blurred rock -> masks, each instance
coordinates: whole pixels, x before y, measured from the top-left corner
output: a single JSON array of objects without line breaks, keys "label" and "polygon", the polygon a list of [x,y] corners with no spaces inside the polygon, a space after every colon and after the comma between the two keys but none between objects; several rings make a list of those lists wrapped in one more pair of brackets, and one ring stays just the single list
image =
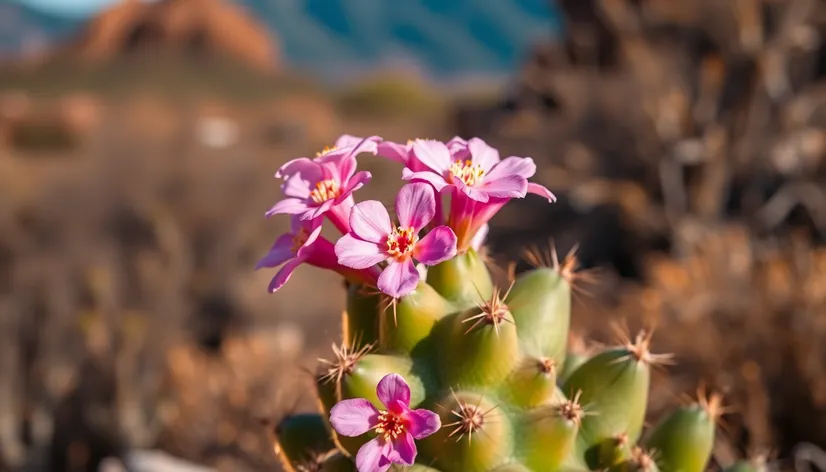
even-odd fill
[{"label": "blurred rock", "polygon": [[261,24],[240,6],[226,0],[162,0],[154,2],[145,2],[138,0],[124,0],[103,12],[89,22],[74,42],[62,52],[85,59],[97,61],[110,59],[142,51],[171,51],[195,57],[219,55],[231,57],[256,68],[270,70],[278,66],[278,54],[275,41]]},{"label": "blurred rock", "polygon": [[179,459],[161,451],[151,450],[135,450],[127,453],[122,461],[112,458],[108,458],[101,462],[98,472],[216,472],[216,469],[201,466]]}]

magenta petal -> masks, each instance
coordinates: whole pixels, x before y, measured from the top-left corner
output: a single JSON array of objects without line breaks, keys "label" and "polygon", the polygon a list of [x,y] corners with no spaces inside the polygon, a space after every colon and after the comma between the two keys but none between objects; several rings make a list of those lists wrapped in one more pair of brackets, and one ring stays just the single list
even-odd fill
[{"label": "magenta petal", "polygon": [[421,182],[415,182],[403,186],[399,191],[396,198],[395,205],[398,220],[401,226],[405,228],[412,228],[416,233],[428,224],[435,217],[435,198],[433,189],[429,184]]},{"label": "magenta petal", "polygon": [[268,288],[271,293],[274,293],[287,283],[295,269],[305,261],[299,258],[295,258],[290,260],[282,267],[271,281]]},{"label": "magenta petal", "polygon": [[286,197],[302,199],[308,199],[315,185],[321,178],[320,174],[317,180],[309,180],[303,173],[299,172],[285,179],[281,186],[281,191]]},{"label": "magenta petal", "polygon": [[490,180],[496,180],[508,175],[519,175],[526,179],[532,177],[536,171],[536,166],[532,158],[527,158],[515,157],[511,156],[503,160],[491,169],[485,176],[485,181]]},{"label": "magenta petal", "polygon": [[417,448],[415,444],[413,436],[409,433],[405,433],[396,439],[393,443],[393,448],[387,456],[388,460],[392,462],[407,465],[412,465],[414,462],[417,455]]},{"label": "magenta petal", "polygon": [[487,192],[481,187],[469,186],[459,179],[455,179],[454,184],[459,191],[468,197],[472,200],[479,202],[485,203],[489,200],[489,196]]},{"label": "magenta petal", "polygon": [[538,195],[546,199],[550,202],[554,202],[558,199],[556,197],[550,190],[543,186],[538,184],[529,182],[527,188],[527,192],[533,194]]},{"label": "magenta petal", "polygon": [[417,243],[414,249],[414,257],[419,261],[429,266],[437,264],[449,259],[455,256],[457,251],[457,237],[452,229],[447,226],[440,226],[433,229],[423,238]]},{"label": "magenta petal", "polygon": [[307,204],[302,200],[297,198],[286,198],[276,203],[270,210],[269,210],[264,214],[269,217],[278,214],[298,214],[307,210],[308,208]]},{"label": "magenta petal", "polygon": [[257,270],[265,267],[269,268],[276,267],[282,264],[296,255],[292,252],[293,238],[293,234],[282,234],[274,243],[267,254],[259,260],[255,266],[255,270]]},{"label": "magenta petal", "polygon": [[488,145],[486,142],[479,138],[472,138],[466,143],[471,156],[473,164],[479,165],[487,174],[497,163],[501,162],[498,150]]},{"label": "magenta petal", "polygon": [[438,174],[443,175],[449,168],[452,163],[452,160],[450,152],[445,144],[439,141],[433,140],[426,140],[416,139],[413,144],[412,151],[418,161]]},{"label": "magenta petal", "polygon": [[335,141],[335,147],[339,148],[351,146],[354,146],[360,143],[364,139],[362,138],[347,134],[343,134]]},{"label": "magenta petal", "polygon": [[298,173],[302,174],[306,180],[315,181],[320,180],[321,176],[321,170],[318,164],[303,156],[302,158],[294,159],[286,163],[276,172],[275,177],[287,179]]},{"label": "magenta petal", "polygon": [[341,435],[353,437],[359,436],[369,431],[377,425],[379,412],[369,400],[359,398],[344,400],[334,405],[330,412],[330,421],[334,429]]},{"label": "magenta petal", "polygon": [[393,228],[389,215],[386,209],[380,202],[373,200],[368,200],[354,205],[350,217],[349,223],[353,233],[363,240],[369,241],[377,244],[382,242],[386,236],[390,234]]},{"label": "magenta petal", "polygon": [[442,175],[430,171],[412,172],[408,168],[404,168],[402,172],[402,178],[405,180],[409,180],[415,182],[426,182],[433,186],[436,192],[440,192],[450,184],[445,179]]},{"label": "magenta petal", "polygon": [[[409,407],[411,393],[409,387],[402,376],[395,373],[391,373],[384,376],[379,382],[376,388],[377,396],[388,409],[397,410],[396,402],[400,402],[404,408]],[[398,414],[402,411],[396,411]]]},{"label": "magenta petal", "polygon": [[403,164],[407,163],[409,152],[409,147],[401,144],[389,141],[384,141],[378,144],[377,155],[390,159]]},{"label": "magenta petal", "polygon": [[473,237],[471,242],[471,246],[475,251],[479,251],[483,245],[489,232],[489,226],[487,223],[480,227],[477,231]]},{"label": "magenta petal", "polygon": [[[359,472],[384,472],[388,470],[390,466],[390,462],[386,457],[390,452],[392,447],[389,442],[383,443],[377,438],[369,441],[360,448],[356,456],[356,466]],[[382,461],[383,457],[386,460]]]},{"label": "magenta petal", "polygon": [[485,192],[489,197],[502,198],[521,198],[525,196],[527,192],[528,182],[525,178],[519,175],[514,174],[505,176],[492,180],[486,180],[481,187],[481,191]]},{"label": "magenta petal", "polygon": [[415,439],[422,439],[438,431],[441,427],[441,421],[439,415],[431,411],[424,409],[418,409],[416,410],[412,410],[407,413],[410,424],[408,431]]},{"label": "magenta petal", "polygon": [[411,259],[404,261],[391,261],[387,267],[382,272],[378,279],[377,286],[382,292],[394,298],[400,298],[407,295],[417,287],[419,280],[419,274]]},{"label": "magenta petal", "polygon": [[355,237],[350,234],[341,237],[335,244],[335,252],[339,264],[355,269],[366,269],[384,261],[387,257],[376,243],[362,240]]},{"label": "magenta petal", "polygon": [[345,181],[345,186],[340,195],[336,200],[337,202],[341,202],[354,192],[370,182],[372,176],[370,172],[366,171],[361,171],[356,173],[347,181]]}]

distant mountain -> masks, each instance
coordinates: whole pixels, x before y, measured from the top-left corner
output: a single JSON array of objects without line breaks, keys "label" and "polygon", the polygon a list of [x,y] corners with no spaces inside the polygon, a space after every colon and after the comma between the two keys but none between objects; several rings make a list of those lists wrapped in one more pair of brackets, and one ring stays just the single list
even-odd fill
[{"label": "distant mountain", "polygon": [[[501,74],[510,72],[518,65],[526,48],[535,40],[553,34],[557,18],[549,0],[407,0],[399,1],[377,0],[236,0],[269,29],[277,40],[283,62],[309,70],[324,78],[331,78],[394,61],[417,64],[430,73],[442,78],[460,75]],[[80,22],[46,14],[7,0],[0,0],[0,22],[7,16],[25,18],[21,21],[12,21],[11,28],[0,23],[0,50],[22,50],[23,38],[41,37],[52,42],[77,29]]]},{"label": "distant mountain", "polygon": [[69,36],[74,33],[83,22],[82,20],[54,15],[8,0],[0,0],[0,58],[13,58],[32,53],[53,43]]}]

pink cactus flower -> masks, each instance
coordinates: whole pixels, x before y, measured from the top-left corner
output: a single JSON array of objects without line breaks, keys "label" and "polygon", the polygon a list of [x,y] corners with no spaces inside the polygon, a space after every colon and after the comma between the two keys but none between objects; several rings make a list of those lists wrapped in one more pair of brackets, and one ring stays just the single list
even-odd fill
[{"label": "pink cactus flower", "polygon": [[527,180],[536,173],[536,166],[531,158],[511,157],[501,160],[497,150],[477,137],[464,142],[459,138],[455,138],[446,145],[437,141],[417,140],[413,146],[413,152],[422,163],[429,168],[425,171],[404,170],[403,177],[408,180],[429,182],[439,192],[445,191],[451,195],[451,208],[447,223],[456,233],[458,251],[463,252],[474,246],[474,238],[496,213],[512,198],[524,198],[528,192],[538,195],[552,202],[557,198],[545,187]]},{"label": "pink cactus flower", "polygon": [[395,298],[400,298],[412,292],[418,284],[420,277],[414,263],[414,259],[428,266],[437,264],[453,257],[456,253],[456,234],[447,226],[436,226],[420,239],[418,234],[435,216],[435,195],[433,189],[425,183],[412,183],[402,187],[396,198],[395,207],[399,225],[393,225],[385,207],[379,201],[367,201],[356,204],[351,213],[349,224],[352,231],[339,239],[334,248],[340,264],[356,269],[366,269],[383,262],[388,262],[377,281],[377,287],[383,292]]},{"label": "pink cactus flower", "polygon": [[265,215],[270,216],[277,214],[298,214],[303,221],[325,216],[343,233],[347,233],[350,212],[355,202],[351,194],[371,180],[371,173],[364,171],[356,172],[356,155],[366,152],[376,154],[377,144],[382,138],[375,136],[361,139],[348,135],[343,135],[337,141],[335,147],[320,152],[314,160],[304,157],[289,161],[278,170],[274,177],[284,179],[281,189],[286,198],[275,204]]},{"label": "pink cactus flower", "polygon": [[379,410],[367,399],[350,399],[339,402],[330,411],[330,421],[334,429],[341,435],[353,437],[359,436],[373,430],[378,436],[361,446],[356,456],[356,465],[359,472],[386,472],[393,463],[404,465],[413,465],[417,455],[417,449],[415,441],[431,435],[441,428],[441,420],[437,414],[426,409],[410,409],[411,391],[402,376],[392,373],[383,377],[377,385],[376,394],[387,410]]},{"label": "pink cactus flower", "polygon": [[[402,144],[386,140],[378,143],[378,148],[377,155],[404,164],[407,169],[412,172],[427,171],[429,168],[422,163],[416,156],[413,150],[415,140],[409,140],[406,144]],[[455,152],[454,157],[458,156],[462,157],[467,155],[466,149],[467,145],[467,141],[457,136],[455,136],[445,144],[452,153]]]},{"label": "pink cactus flower", "polygon": [[338,263],[333,244],[328,240],[320,236],[323,220],[319,218],[314,220],[301,220],[299,216],[293,215],[291,222],[291,232],[283,235],[278,238],[264,257],[260,259],[254,269],[282,267],[270,282],[268,289],[272,294],[287,283],[295,269],[303,263],[322,268],[332,270],[355,282],[375,286],[379,273],[377,269],[368,269],[358,270],[343,266]]},{"label": "pink cactus flower", "polygon": [[430,182],[439,193],[446,187],[454,187],[471,199],[485,203],[491,198],[522,198],[528,193],[534,193],[542,196],[551,201],[556,200],[552,193],[543,186],[536,184],[529,184],[527,180],[535,174],[536,166],[532,159],[512,156],[501,161],[498,151],[479,138],[471,138],[464,146],[460,138],[454,138],[448,145],[434,140],[418,140],[414,142],[412,150],[416,157],[428,169],[423,171],[404,169],[403,178],[407,180]]}]

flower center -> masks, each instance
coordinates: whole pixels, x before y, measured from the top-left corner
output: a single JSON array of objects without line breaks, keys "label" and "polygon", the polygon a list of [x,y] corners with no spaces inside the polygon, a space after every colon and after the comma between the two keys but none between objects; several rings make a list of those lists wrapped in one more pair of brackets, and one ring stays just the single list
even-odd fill
[{"label": "flower center", "polygon": [[381,411],[378,417],[378,423],[375,429],[376,433],[388,441],[396,439],[406,431],[406,423],[402,417],[390,411]]},{"label": "flower center", "polygon": [[412,228],[401,228],[395,227],[388,237],[386,242],[387,248],[387,253],[391,256],[398,258],[403,258],[412,252],[418,240],[418,237]]},{"label": "flower center", "polygon": [[326,154],[338,149],[338,147],[336,146],[331,146],[333,147],[325,146],[322,151],[316,153],[316,157],[320,157]]},{"label": "flower center", "polygon": [[310,194],[311,199],[317,204],[323,203],[331,199],[337,198],[340,194],[340,188],[338,182],[332,179],[327,179],[316,183],[316,188],[311,191]]},{"label": "flower center", "polygon": [[291,249],[294,254],[298,252],[302,248],[306,242],[309,236],[308,231],[304,228],[300,228],[297,233],[294,234],[292,240],[292,247]]},{"label": "flower center", "polygon": [[484,170],[478,164],[474,164],[470,159],[466,160],[460,160],[453,163],[449,169],[451,179],[459,179],[468,186],[472,186],[478,182],[484,176]]}]

